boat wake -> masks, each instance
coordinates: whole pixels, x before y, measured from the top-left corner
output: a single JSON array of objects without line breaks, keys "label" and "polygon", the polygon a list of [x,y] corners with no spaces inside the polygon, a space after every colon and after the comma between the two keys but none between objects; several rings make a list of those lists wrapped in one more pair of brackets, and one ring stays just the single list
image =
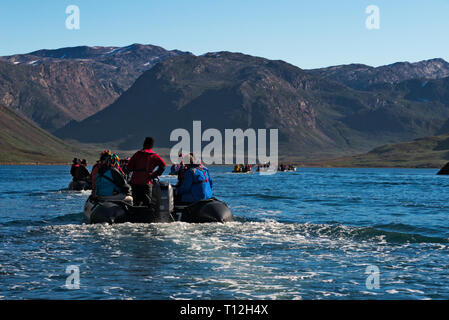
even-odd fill
[{"label": "boat wake", "polygon": [[[132,229],[134,233],[154,231],[156,235],[161,231],[165,231],[187,235],[190,233],[192,236],[212,232],[223,235],[225,237],[232,235],[251,238],[267,237],[279,243],[287,243],[293,239],[298,239],[314,241],[323,240],[353,241],[361,243],[386,244],[449,244],[449,238],[425,235],[430,230],[422,230],[422,233],[416,233],[416,229],[411,226],[397,225],[384,225],[361,227],[346,226],[339,224],[320,224],[281,222],[271,219],[266,219],[262,221],[256,221],[246,218],[236,217],[236,222],[199,224],[181,222],[165,223],[127,223],[114,225],[102,224],[97,227],[101,230],[108,229],[119,232]],[[73,231],[78,230],[83,233],[87,230],[96,230],[96,226],[85,223],[82,213],[72,213],[41,221],[23,220],[14,220],[0,224],[4,226],[24,226],[42,228],[41,231],[50,230],[54,231],[71,229]]]}]

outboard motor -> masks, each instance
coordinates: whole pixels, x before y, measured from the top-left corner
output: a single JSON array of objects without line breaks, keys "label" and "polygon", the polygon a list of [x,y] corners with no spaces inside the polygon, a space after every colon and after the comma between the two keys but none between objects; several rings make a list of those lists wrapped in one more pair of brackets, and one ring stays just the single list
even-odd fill
[{"label": "outboard motor", "polygon": [[167,215],[171,215],[174,209],[174,193],[172,185],[168,182],[159,182],[160,188],[160,208],[161,214]]},{"label": "outboard motor", "polygon": [[125,204],[121,204],[124,206],[126,214],[115,221],[117,223],[127,222],[138,223],[164,223],[173,222],[174,220],[171,214],[174,206],[173,193],[172,186],[166,182],[161,182],[158,180],[154,180],[152,188],[152,197],[153,201],[150,207],[138,206],[132,206]]}]

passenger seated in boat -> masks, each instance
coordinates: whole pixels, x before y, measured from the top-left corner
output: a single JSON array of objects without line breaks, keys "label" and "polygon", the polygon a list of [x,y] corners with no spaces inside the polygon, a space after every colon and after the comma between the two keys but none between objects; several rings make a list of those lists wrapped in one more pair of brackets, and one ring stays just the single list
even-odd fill
[{"label": "passenger seated in boat", "polygon": [[176,164],[173,164],[170,169],[170,175],[177,175],[180,169],[180,165],[178,164],[174,165]]},{"label": "passenger seated in boat", "polygon": [[77,177],[76,181],[77,181],[80,183],[85,183],[90,189],[91,185],[91,175],[87,167],[87,163],[86,159],[83,159],[80,163],[77,172]]},{"label": "passenger seated in boat", "polygon": [[[182,185],[184,179],[184,175],[189,166],[184,164],[184,155],[180,153],[179,156],[180,163],[179,165],[179,169],[177,174],[178,180],[177,184],[175,185],[175,189]],[[188,160],[190,165],[193,165],[194,163],[194,158],[193,153],[191,153],[189,154],[189,158]]]},{"label": "passenger seated in boat", "polygon": [[70,172],[73,178],[72,180],[75,181],[77,181],[78,177],[78,173],[80,165],[79,159],[78,158],[74,158],[72,164]]},{"label": "passenger seated in boat", "polygon": [[184,171],[183,176],[183,180],[179,185],[176,190],[177,200],[183,203],[191,203],[212,198],[213,197],[212,188],[212,180],[210,176],[209,172],[207,168],[201,164],[194,164],[193,153],[190,156],[190,163]]},{"label": "passenger seated in boat", "polygon": [[132,204],[132,198],[130,195],[131,187],[130,187],[121,171],[117,169],[117,163],[119,159],[116,155],[112,155],[109,153],[103,153],[98,166],[93,175],[93,180],[95,183],[93,184],[92,193],[100,201],[125,201]]},{"label": "passenger seated in boat", "polygon": [[119,165],[123,172],[126,180],[129,182],[131,173],[128,169],[127,167],[130,159],[129,157],[125,159],[120,159]]}]

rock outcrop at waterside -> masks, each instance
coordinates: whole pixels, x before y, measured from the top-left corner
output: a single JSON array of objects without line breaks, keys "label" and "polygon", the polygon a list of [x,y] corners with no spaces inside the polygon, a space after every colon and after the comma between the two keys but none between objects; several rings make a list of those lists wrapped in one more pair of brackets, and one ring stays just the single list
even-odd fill
[{"label": "rock outcrop at waterside", "polygon": [[444,167],[440,169],[440,171],[436,174],[441,175],[449,175],[449,163],[447,163]]}]

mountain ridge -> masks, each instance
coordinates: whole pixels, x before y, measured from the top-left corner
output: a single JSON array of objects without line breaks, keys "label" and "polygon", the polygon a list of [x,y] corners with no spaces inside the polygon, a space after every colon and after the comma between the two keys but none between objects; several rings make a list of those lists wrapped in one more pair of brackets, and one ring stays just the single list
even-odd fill
[{"label": "mountain ridge", "polygon": [[[190,53],[177,50],[169,51],[157,46],[135,44],[125,47],[90,47],[84,46],[63,48],[51,50],[46,49],[24,54],[0,57],[0,102],[25,116],[49,131],[54,131],[72,120],[81,120],[94,114],[110,104],[129,88],[139,75],[153,66],[160,61],[172,56],[181,55]],[[40,105],[39,110],[35,110],[34,105],[25,87],[32,87],[34,92],[38,91],[40,96],[44,96],[51,110],[45,110],[45,106]],[[14,87],[16,82],[27,84],[19,90]]]},{"label": "mountain ridge", "polygon": [[[228,128],[280,128],[280,141],[284,148],[299,155],[309,152],[318,152],[324,149],[332,149],[336,152],[368,151],[381,143],[396,142],[433,134],[440,128],[449,116],[449,108],[435,102],[429,103],[412,101],[376,90],[361,91],[350,88],[336,81],[319,78],[302,69],[282,61],[223,51],[205,54],[201,56],[178,56],[163,61],[140,76],[131,88],[106,109],[79,123],[73,122],[55,133],[62,138],[78,139],[84,142],[92,138],[96,142],[121,141],[121,147],[137,147],[142,136],[150,134],[156,135],[162,145],[167,146],[169,131],[177,127],[190,128],[193,120],[203,120],[205,127],[221,129]],[[123,126],[111,133],[106,129],[108,125],[115,128]],[[140,119],[132,119],[137,113]],[[153,130],[148,129],[149,124],[153,126]]]},{"label": "mountain ridge", "polygon": [[356,90],[364,90],[373,84],[384,83],[389,83],[391,84],[413,79],[437,79],[444,78],[449,76],[449,63],[440,57],[411,63],[409,62],[399,62],[377,67],[361,64],[352,64],[332,66],[323,68],[305,70],[316,76],[342,83]]},{"label": "mountain ridge", "polygon": [[[280,143],[285,150],[299,157],[309,153],[319,153],[325,150],[336,156],[367,151],[381,144],[405,141],[416,138],[449,132],[449,98],[447,94],[449,63],[439,58],[410,63],[400,62],[378,67],[355,64],[308,70],[304,70],[286,62],[227,51],[205,53],[200,56],[177,50],[166,50],[158,46],[133,44],[125,47],[84,46],[37,50],[28,54],[0,57],[0,102],[44,128],[66,139],[77,139],[83,142],[112,142],[120,146],[133,148],[140,144],[141,135],[148,135],[147,124],[156,121],[154,128],[164,132],[158,138],[166,143],[168,134],[167,127],[191,127],[192,120],[205,120],[205,127],[232,128],[280,128]],[[109,136],[110,126],[118,133],[116,137]]]}]

